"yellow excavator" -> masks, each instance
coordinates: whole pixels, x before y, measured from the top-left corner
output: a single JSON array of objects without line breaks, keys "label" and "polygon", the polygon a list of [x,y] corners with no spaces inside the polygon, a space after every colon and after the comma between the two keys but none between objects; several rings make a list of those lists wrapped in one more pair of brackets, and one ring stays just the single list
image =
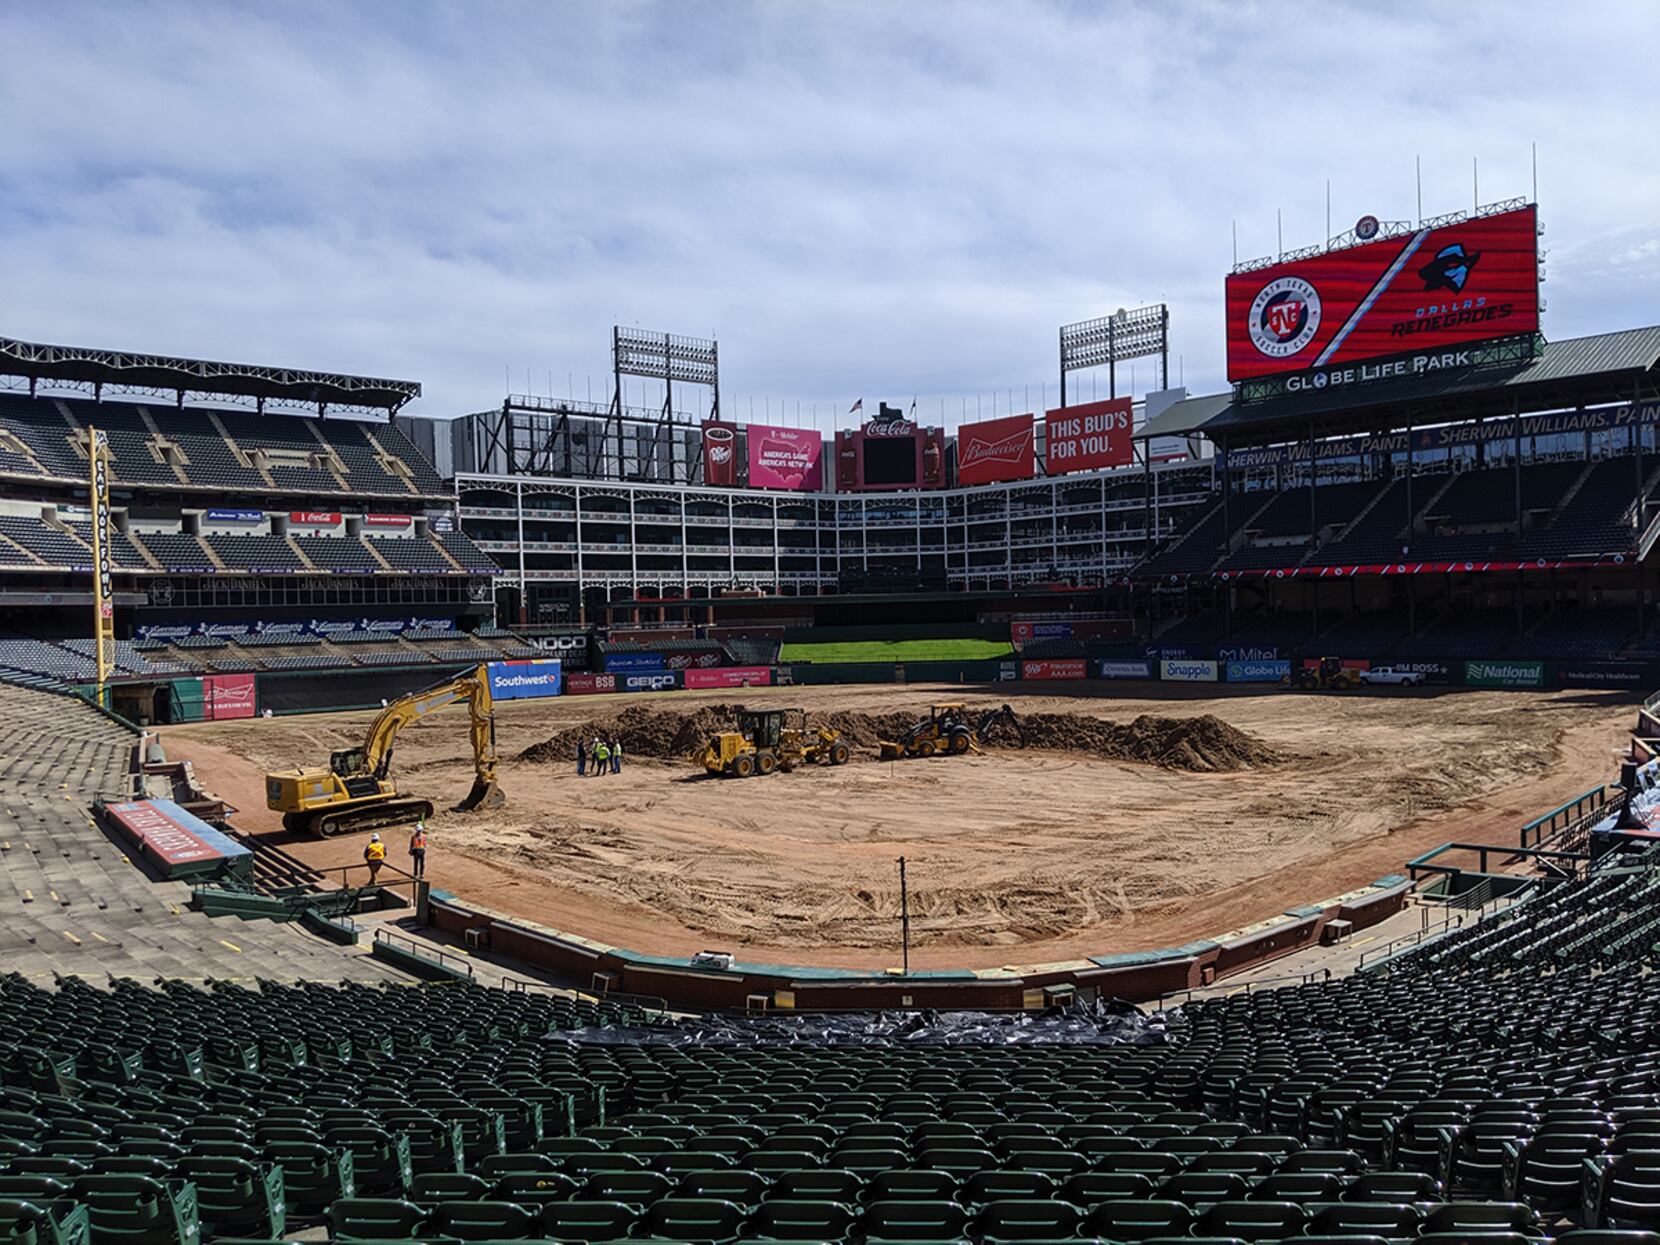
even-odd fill
[{"label": "yellow excavator", "polygon": [[389,774],[396,736],[406,725],[451,705],[465,702],[470,712],[475,779],[469,795],[454,807],[454,811],[501,807],[505,801],[496,783],[497,760],[493,703],[486,666],[480,665],[473,671],[390,702],[375,719],[362,746],[332,752],[328,768],[298,768],[267,773],[265,779],[268,808],[282,813],[284,829],[327,837],[417,822],[433,814],[431,800],[401,794]]}]

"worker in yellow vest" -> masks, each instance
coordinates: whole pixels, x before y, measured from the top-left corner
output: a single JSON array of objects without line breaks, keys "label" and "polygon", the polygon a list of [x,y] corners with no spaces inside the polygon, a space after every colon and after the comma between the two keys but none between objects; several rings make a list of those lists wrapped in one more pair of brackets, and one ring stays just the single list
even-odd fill
[{"label": "worker in yellow vest", "polygon": [[379,871],[386,858],[386,847],[379,834],[374,832],[364,850],[364,858],[369,870],[369,884],[374,885],[377,881]]},{"label": "worker in yellow vest", "polygon": [[412,874],[416,879],[424,878],[424,867],[427,843],[427,834],[423,818],[417,822],[409,842],[409,852],[412,862]]}]

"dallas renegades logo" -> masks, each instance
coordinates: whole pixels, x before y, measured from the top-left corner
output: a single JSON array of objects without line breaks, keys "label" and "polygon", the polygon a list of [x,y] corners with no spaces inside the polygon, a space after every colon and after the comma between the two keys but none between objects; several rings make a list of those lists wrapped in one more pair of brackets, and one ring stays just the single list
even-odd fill
[{"label": "dallas renegades logo", "polygon": [[1269,283],[1258,293],[1251,306],[1248,322],[1249,335],[1253,344],[1262,355],[1278,359],[1294,356],[1311,342],[1319,328],[1321,317],[1321,300],[1314,286],[1300,277],[1286,276]]},{"label": "dallas renegades logo", "polygon": [[960,454],[959,469],[976,465],[983,462],[1020,463],[1027,444],[1033,435],[1031,429],[1025,429],[997,441],[989,442],[976,440],[970,441]]}]

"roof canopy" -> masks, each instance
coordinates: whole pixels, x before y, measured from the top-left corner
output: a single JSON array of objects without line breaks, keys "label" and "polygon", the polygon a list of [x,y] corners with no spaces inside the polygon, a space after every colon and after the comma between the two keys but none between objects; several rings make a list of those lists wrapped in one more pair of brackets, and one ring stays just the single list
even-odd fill
[{"label": "roof canopy", "polygon": [[1312,421],[1327,435],[1453,422],[1511,413],[1515,409],[1550,409],[1632,400],[1660,359],[1660,325],[1545,344],[1541,353],[1520,357],[1513,355],[1451,371],[1425,371],[1351,387],[1331,385],[1254,401],[1243,401],[1235,394],[1204,395],[1176,403],[1136,432],[1139,439],[1166,436],[1203,436],[1235,447],[1278,442],[1307,436]]},{"label": "roof canopy", "polygon": [[422,392],[418,382],[405,381],[117,351],[39,344],[0,337],[0,375],[20,376],[32,380],[55,380],[98,387],[109,385],[179,394],[214,395],[298,403],[312,406],[392,414]]}]

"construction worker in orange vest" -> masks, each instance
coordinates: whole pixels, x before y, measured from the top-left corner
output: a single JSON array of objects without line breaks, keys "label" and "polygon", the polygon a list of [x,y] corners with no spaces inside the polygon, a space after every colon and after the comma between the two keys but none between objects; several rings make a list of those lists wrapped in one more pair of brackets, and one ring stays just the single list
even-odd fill
[{"label": "construction worker in orange vest", "polygon": [[423,878],[427,843],[426,827],[423,819],[417,821],[409,842],[409,852],[412,862],[412,875],[418,879]]},{"label": "construction worker in orange vest", "polygon": [[379,870],[384,862],[386,854],[386,847],[379,834],[374,832],[364,850],[364,858],[369,870],[369,885],[376,884]]}]

